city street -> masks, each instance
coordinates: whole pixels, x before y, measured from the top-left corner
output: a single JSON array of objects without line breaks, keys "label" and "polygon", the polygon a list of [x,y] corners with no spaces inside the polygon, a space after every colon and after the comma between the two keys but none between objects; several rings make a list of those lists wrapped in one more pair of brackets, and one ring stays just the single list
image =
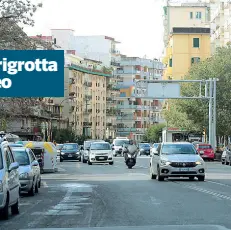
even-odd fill
[{"label": "city street", "polygon": [[[137,166],[130,170],[126,168],[122,158],[115,158],[115,164],[111,166],[109,165],[90,165],[72,161],[59,163],[59,172],[54,174],[43,174],[43,183],[39,193],[33,197],[26,196],[21,198],[20,205],[20,215],[12,217],[7,221],[0,221],[0,230],[27,229],[71,228],[108,227],[124,226],[125,227],[117,229],[128,229],[126,226],[140,226],[140,229],[145,229],[145,226],[156,226],[152,229],[183,229],[196,229],[189,225],[215,225],[213,226],[204,226],[199,229],[222,229],[231,228],[231,167],[222,165],[217,162],[207,162],[207,174],[205,182],[189,181],[185,179],[169,180],[162,182],[150,179],[148,168],[150,158],[146,157],[138,158]],[[166,228],[167,225],[188,225],[181,228],[170,226]],[[216,224],[224,227],[215,226]],[[163,228],[157,225],[165,226]]]}]

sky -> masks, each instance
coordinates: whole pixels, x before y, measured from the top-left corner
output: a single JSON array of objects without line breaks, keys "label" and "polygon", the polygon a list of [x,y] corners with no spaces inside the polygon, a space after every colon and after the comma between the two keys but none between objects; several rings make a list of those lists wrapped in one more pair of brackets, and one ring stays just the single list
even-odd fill
[{"label": "sky", "polygon": [[75,35],[105,35],[111,37],[113,37],[122,43],[118,47],[122,54],[130,56],[146,57],[149,58],[161,58],[163,50],[163,36],[162,5],[162,0],[78,0],[41,0],[43,7],[38,10],[34,15],[35,25],[34,27],[25,27],[24,30],[29,35],[35,35],[39,34],[46,35],[50,35],[50,29],[71,29],[75,30]]}]

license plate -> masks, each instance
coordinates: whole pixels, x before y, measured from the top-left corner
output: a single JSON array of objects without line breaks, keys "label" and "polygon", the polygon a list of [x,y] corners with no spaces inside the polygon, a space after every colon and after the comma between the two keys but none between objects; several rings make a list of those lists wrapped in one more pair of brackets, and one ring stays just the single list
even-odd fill
[{"label": "license plate", "polygon": [[72,157],[72,154],[69,154],[68,157]]},{"label": "license plate", "polygon": [[205,155],[202,155],[203,158],[207,158],[209,156]]},{"label": "license plate", "polygon": [[188,168],[179,168],[179,171],[186,172],[191,170]]},{"label": "license plate", "polygon": [[99,157],[100,160],[103,160],[105,158],[103,157]]},{"label": "license plate", "polygon": [[131,162],[133,162],[133,159],[128,160]]}]

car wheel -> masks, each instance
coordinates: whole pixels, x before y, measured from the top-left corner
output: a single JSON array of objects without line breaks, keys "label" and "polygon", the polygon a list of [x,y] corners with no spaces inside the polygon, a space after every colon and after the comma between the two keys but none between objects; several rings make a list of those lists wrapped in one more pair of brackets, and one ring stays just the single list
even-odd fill
[{"label": "car wheel", "polygon": [[113,165],[115,163],[113,162],[109,162],[109,165]]},{"label": "car wheel", "polygon": [[229,161],[228,163],[226,159],[225,161],[225,165],[229,165]]},{"label": "car wheel", "polygon": [[35,185],[34,182],[29,192],[27,193],[31,196],[34,196],[35,194]]},{"label": "car wheel", "polygon": [[205,180],[205,176],[198,176],[198,180],[200,181],[204,181]]},{"label": "car wheel", "polygon": [[152,172],[151,165],[150,166],[150,173],[151,179],[156,179],[156,174],[155,176]]},{"label": "car wheel", "polygon": [[160,176],[160,171],[158,167],[158,173],[157,178],[158,176],[158,181],[164,181],[164,177],[162,176]]},{"label": "car wheel", "polygon": [[223,166],[225,163],[224,161],[221,162]]},{"label": "car wheel", "polygon": [[6,203],[4,207],[1,211],[1,213],[0,217],[4,220],[8,220],[9,218],[9,198],[7,195],[7,198]]},{"label": "car wheel", "polygon": [[195,180],[194,179],[194,176],[190,176],[189,179],[191,181]]},{"label": "car wheel", "polygon": [[41,188],[41,179],[40,179],[38,184],[38,188]]},{"label": "car wheel", "polygon": [[15,202],[15,204],[11,206],[11,212],[14,216],[15,215],[19,214],[19,199],[16,204]]},{"label": "car wheel", "polygon": [[63,162],[63,159],[60,158],[60,162]]},{"label": "car wheel", "polygon": [[38,180],[35,186],[35,193],[38,193],[39,191],[38,187],[39,189],[39,184]]},{"label": "car wheel", "polygon": [[89,161],[88,160],[88,165],[92,165],[93,164]]}]

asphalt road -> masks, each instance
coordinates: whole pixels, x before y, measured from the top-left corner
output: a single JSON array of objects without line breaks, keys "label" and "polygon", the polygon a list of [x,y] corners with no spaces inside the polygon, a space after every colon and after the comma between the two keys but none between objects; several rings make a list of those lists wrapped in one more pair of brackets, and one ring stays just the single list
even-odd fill
[{"label": "asphalt road", "polygon": [[148,229],[163,230],[170,230],[205,229],[213,230],[231,228],[231,167],[222,165],[217,162],[206,163],[207,173],[205,182],[191,181],[184,179],[172,179],[161,182],[150,179],[148,170],[149,158],[139,158],[136,166],[130,170],[126,168],[122,158],[116,158],[114,166],[106,165],[94,165],[90,166],[79,162],[65,162],[59,163],[59,172],[51,174],[43,174],[42,179],[43,179],[42,186],[39,193],[33,197],[26,196],[21,198],[20,205],[20,215],[10,217],[9,221],[0,221],[0,230],[43,229],[59,229],[80,228],[100,227],[104,230],[112,229],[128,229],[128,226],[139,226],[134,229],[150,230]]}]

